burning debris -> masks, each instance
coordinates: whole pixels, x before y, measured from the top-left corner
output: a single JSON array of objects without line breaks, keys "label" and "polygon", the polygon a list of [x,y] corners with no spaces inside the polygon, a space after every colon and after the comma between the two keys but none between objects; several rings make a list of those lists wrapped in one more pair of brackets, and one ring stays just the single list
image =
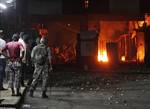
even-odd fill
[{"label": "burning debris", "polygon": [[[116,56],[114,55],[118,55],[116,59],[120,62],[134,62],[143,63],[146,55],[145,54],[147,49],[146,38],[145,33],[146,29],[150,23],[149,21],[150,17],[146,16],[145,17],[145,21],[106,21],[100,21],[99,26],[100,26],[100,30],[98,44],[98,62],[109,62],[109,64],[112,60],[110,59],[115,57],[111,56],[107,56],[110,54]],[[117,45],[116,49],[112,48],[108,50],[107,45],[109,43],[116,43]],[[111,49],[114,49],[115,51],[116,52],[112,52]],[[116,50],[117,49],[119,50]]]},{"label": "burning debris", "polygon": [[74,62],[76,58],[76,54],[75,47],[74,48],[73,44],[66,44],[65,46],[65,44],[61,47],[52,47],[52,53],[53,59],[52,57],[53,61],[51,61],[55,64],[57,64],[60,63],[58,64],[65,63],[73,63]]},{"label": "burning debris", "polygon": [[98,50],[98,61],[101,62],[108,62],[108,58],[106,50]]}]

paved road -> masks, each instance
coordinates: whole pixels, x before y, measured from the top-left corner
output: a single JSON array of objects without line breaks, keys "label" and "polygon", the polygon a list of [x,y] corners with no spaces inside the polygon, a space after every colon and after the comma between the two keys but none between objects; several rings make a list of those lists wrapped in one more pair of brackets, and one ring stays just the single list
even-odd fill
[{"label": "paved road", "polygon": [[121,75],[99,74],[87,74],[83,73],[81,74],[73,72],[69,72],[71,73],[57,73],[53,75],[53,78],[51,78],[52,82],[52,86],[48,91],[49,98],[47,99],[42,99],[40,95],[41,91],[39,87],[35,93],[34,98],[29,97],[27,93],[25,98],[25,102],[22,106],[22,109],[150,109],[150,76],[148,75],[135,74],[131,75]]}]

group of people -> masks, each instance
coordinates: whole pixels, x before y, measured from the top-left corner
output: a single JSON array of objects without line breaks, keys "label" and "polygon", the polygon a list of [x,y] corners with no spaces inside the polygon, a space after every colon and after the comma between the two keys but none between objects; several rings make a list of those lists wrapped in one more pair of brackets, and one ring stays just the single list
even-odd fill
[{"label": "group of people", "polygon": [[[29,36],[28,34],[24,32],[20,32],[19,34],[13,34],[12,39],[10,42],[6,42],[3,38],[3,36],[1,32],[0,35],[0,90],[8,90],[3,87],[3,81],[5,76],[5,72],[6,66],[7,65],[7,73],[9,76],[8,81],[8,85],[11,90],[12,96],[20,96],[21,94],[20,89],[21,85],[24,86],[24,75],[26,72],[26,65],[28,60],[27,55],[28,46],[28,40],[30,40]],[[51,52],[49,47],[48,46],[48,39],[45,37],[41,37],[37,43],[37,45],[32,48],[31,51],[30,55],[30,59],[34,66],[34,71],[31,84],[29,91],[29,96],[33,97],[33,94],[36,87],[38,83],[39,78],[42,77],[42,98],[48,98],[48,96],[46,94],[47,89],[49,72],[52,70],[51,59]]]}]

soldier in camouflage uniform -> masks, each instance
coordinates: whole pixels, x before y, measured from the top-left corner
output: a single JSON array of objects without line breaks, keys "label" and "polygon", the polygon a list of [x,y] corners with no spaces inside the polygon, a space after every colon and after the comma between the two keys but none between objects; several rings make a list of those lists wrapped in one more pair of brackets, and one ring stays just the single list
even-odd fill
[{"label": "soldier in camouflage uniform", "polygon": [[[33,48],[31,55],[31,59],[33,60],[35,68],[33,76],[33,79],[30,87],[29,94],[30,97],[33,97],[33,93],[36,88],[36,87],[38,83],[39,78],[42,77],[42,98],[48,98],[48,96],[46,95],[48,80],[49,71],[52,70],[51,61],[51,56],[50,49],[51,48],[47,47],[48,41],[46,38],[42,38],[40,41],[40,44],[39,44]],[[42,64],[38,62],[37,57],[36,59],[37,55],[41,55],[39,56],[43,55],[44,57]]]}]

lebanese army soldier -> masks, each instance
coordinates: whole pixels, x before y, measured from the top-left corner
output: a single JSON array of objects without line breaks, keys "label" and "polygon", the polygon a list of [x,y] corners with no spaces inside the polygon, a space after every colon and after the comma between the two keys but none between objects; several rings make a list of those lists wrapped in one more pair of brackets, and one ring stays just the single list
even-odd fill
[{"label": "lebanese army soldier", "polygon": [[51,48],[47,47],[48,43],[48,40],[45,38],[41,38],[40,43],[41,44],[39,44],[33,48],[33,49],[31,53],[31,58],[34,63],[35,68],[34,71],[33,78],[29,91],[29,96],[32,97],[33,97],[34,90],[35,90],[37,85],[39,81],[38,81],[41,76],[42,78],[42,98],[48,98],[48,96],[46,95],[48,80],[48,74],[51,69],[52,71],[51,60],[51,56],[50,49]]}]

